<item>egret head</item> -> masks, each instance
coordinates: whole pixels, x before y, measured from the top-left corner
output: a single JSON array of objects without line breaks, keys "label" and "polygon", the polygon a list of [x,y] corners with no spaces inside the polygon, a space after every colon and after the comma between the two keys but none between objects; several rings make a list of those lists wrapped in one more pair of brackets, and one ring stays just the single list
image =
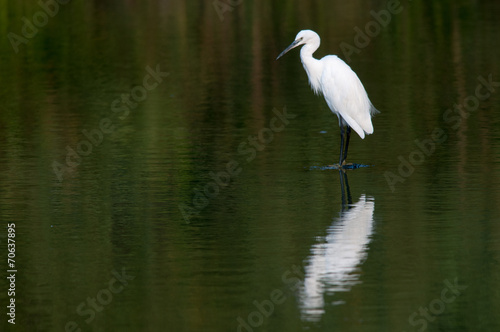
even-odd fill
[{"label": "egret head", "polygon": [[311,30],[301,30],[297,35],[295,39],[276,59],[277,60],[285,54],[290,50],[298,46],[310,43],[319,45],[320,41],[320,39],[319,35],[315,32]]}]

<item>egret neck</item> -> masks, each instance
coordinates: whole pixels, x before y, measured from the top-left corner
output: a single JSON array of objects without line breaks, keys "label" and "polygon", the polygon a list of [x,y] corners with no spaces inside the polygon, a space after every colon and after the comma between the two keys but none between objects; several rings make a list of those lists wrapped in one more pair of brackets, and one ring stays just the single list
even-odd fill
[{"label": "egret neck", "polygon": [[311,43],[308,43],[303,46],[300,51],[300,55],[301,61],[306,72],[311,86],[315,94],[320,94],[321,90],[320,81],[323,68],[321,61],[314,58],[313,54],[318,48],[320,44],[319,37],[318,40]]}]

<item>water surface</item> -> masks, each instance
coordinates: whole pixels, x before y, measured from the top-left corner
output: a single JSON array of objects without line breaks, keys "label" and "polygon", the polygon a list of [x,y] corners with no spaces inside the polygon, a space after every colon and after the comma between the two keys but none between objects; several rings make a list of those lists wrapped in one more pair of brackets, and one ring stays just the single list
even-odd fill
[{"label": "water surface", "polygon": [[[7,37],[1,45],[0,162],[0,215],[4,227],[0,244],[2,259],[7,260],[7,223],[16,223],[16,328],[20,331],[59,331],[76,326],[88,331],[499,331],[500,289],[500,93],[499,80],[499,2],[477,1],[402,2],[389,24],[356,48],[356,27],[363,31],[378,12],[389,9],[384,1],[241,2],[223,13],[210,2],[192,1],[106,2],[69,2],[15,50]],[[275,62],[277,56],[304,27],[318,31],[323,43],[315,55],[337,54],[357,72],[379,113],[373,120],[375,132],[363,140],[352,134],[349,161],[371,166],[343,172],[327,167],[338,160],[339,124],[323,100],[311,92],[296,49]],[[42,10],[37,3],[3,3],[0,29],[5,37],[11,32],[22,36],[23,22]],[[8,283],[2,278],[0,301],[6,308]],[[14,330],[3,313],[2,330]],[[342,51],[347,44],[358,49],[350,55]]]}]

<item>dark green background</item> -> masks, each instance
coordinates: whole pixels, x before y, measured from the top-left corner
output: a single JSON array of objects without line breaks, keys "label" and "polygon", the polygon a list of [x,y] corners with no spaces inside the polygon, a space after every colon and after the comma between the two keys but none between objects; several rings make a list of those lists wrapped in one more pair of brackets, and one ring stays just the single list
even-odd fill
[{"label": "dark green background", "polygon": [[[329,235],[342,231],[342,198],[338,171],[321,169],[338,159],[339,123],[324,101],[311,92],[296,49],[278,61],[274,58],[292,42],[299,29],[313,29],[323,38],[316,57],[337,53],[342,59],[341,43],[354,44],[356,26],[362,30],[373,18],[369,12],[387,9],[385,1],[232,1],[236,5],[220,16],[211,1],[69,1],[15,53],[7,33],[22,35],[23,16],[30,20],[42,9],[35,1],[0,1],[0,214],[3,229],[0,235],[1,276],[6,276],[7,223],[16,223],[16,327],[11,327],[2,311],[1,329],[21,331],[61,331],[72,320],[85,331],[237,331],[239,316],[245,319],[278,288],[286,299],[253,331],[417,331],[424,325],[410,326],[408,317],[441,296],[447,279],[468,287],[427,326],[427,331],[500,331],[500,86],[456,127],[442,115],[475,94],[479,76],[500,82],[499,1],[402,1],[402,11],[359,52],[352,54],[349,64],[361,79],[379,113],[373,120],[375,132],[363,140],[353,133],[348,160],[375,166],[347,172],[353,204],[364,194],[373,203],[372,228],[356,262],[344,277],[352,281],[343,291],[324,292],[324,313],[312,322],[303,311],[300,275],[289,284],[281,277],[295,266],[308,272],[315,250]],[[187,224],[178,206],[192,204],[196,192],[212,181],[210,174],[224,171],[231,160],[237,161],[242,170]],[[81,131],[97,129],[104,118],[110,118],[115,129],[59,181],[53,170],[53,162],[65,164],[68,145],[73,150],[86,138]],[[269,125],[276,111],[285,108],[296,117],[248,162],[237,148]],[[112,109],[113,102],[142,84],[149,66],[169,73],[123,120]],[[123,269],[133,278],[88,325],[76,307],[99,294]],[[436,128],[443,130],[447,138],[407,174],[397,168],[418,149],[415,142],[429,139]],[[4,309],[8,302],[6,277],[0,283],[0,303]],[[392,190],[387,180],[388,172],[401,177]],[[340,280],[327,278],[317,285],[335,286]],[[325,258],[336,259],[336,251]]]}]

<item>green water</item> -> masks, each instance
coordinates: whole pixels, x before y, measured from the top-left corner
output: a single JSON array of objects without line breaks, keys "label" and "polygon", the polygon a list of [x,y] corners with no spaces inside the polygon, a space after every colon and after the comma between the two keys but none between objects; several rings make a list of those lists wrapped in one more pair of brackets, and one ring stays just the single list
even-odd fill
[{"label": "green water", "polygon": [[[264,331],[499,331],[500,291],[500,55],[499,1],[368,1],[140,1],[75,1],[43,8],[36,2],[12,2],[0,1],[0,97],[0,219],[4,227],[0,235],[2,331]],[[276,62],[275,57],[292,42],[299,29],[314,29],[323,39],[315,57],[338,53],[357,73],[379,113],[373,120],[375,132],[362,140],[353,132],[348,161],[370,166],[341,173],[326,167],[338,160],[339,138],[338,121],[321,98],[311,92],[296,49]],[[15,296],[9,295],[9,231],[15,233]],[[11,298],[15,300],[15,326],[8,322]]]}]

